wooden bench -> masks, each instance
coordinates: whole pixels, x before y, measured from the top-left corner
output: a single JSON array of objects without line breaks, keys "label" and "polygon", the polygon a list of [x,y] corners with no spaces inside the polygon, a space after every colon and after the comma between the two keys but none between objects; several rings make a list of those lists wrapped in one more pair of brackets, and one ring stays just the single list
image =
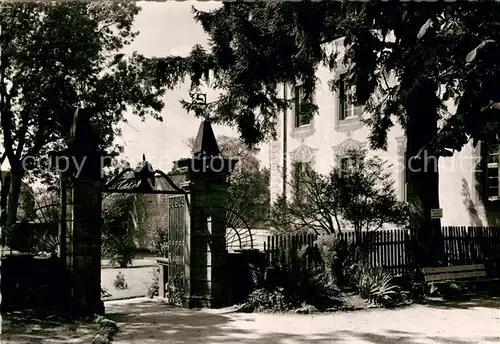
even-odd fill
[{"label": "wooden bench", "polygon": [[461,281],[470,280],[475,281],[481,279],[487,278],[486,269],[484,264],[475,264],[473,265],[462,265],[442,267],[431,267],[423,268],[422,272],[423,272],[425,282],[428,282],[433,284],[442,283],[449,283],[455,281]]},{"label": "wooden bench", "polygon": [[460,265],[444,267],[431,267],[423,268],[422,270],[425,282],[429,283],[431,288],[431,294],[437,289],[436,284],[447,284],[449,285],[453,282],[488,282],[497,281],[499,278],[492,278],[487,275],[486,269],[484,264],[474,264],[470,265]]}]

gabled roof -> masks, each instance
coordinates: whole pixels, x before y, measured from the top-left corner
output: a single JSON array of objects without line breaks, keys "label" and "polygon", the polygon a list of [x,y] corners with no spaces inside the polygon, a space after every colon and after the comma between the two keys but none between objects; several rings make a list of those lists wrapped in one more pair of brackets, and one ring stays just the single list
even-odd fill
[{"label": "gabled roof", "polygon": [[[176,186],[181,187],[182,184],[186,181],[187,181],[187,174],[181,172],[177,173],[173,172],[175,173],[168,173],[168,175],[171,180]],[[161,177],[156,177],[157,190],[158,189],[172,191],[176,191],[164,178],[160,176]]]}]

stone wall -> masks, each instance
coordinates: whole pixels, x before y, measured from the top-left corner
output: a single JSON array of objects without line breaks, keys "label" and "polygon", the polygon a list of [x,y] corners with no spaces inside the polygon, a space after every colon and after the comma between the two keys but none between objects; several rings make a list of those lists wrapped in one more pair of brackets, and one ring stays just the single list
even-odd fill
[{"label": "stone wall", "polygon": [[61,306],[60,297],[63,285],[64,271],[63,266],[58,258],[35,258],[29,255],[11,255],[1,258],[2,273],[1,278],[2,312],[17,311],[29,309],[46,312],[57,311],[59,306]]},{"label": "stone wall", "polygon": [[[135,242],[138,249],[150,251],[154,249],[153,244],[155,241],[155,233],[166,230],[168,222],[168,199],[169,195],[165,194],[138,194],[134,203],[134,207],[131,211],[132,222],[132,233]],[[162,177],[157,177],[155,188],[158,190],[173,190],[169,183]],[[171,175],[173,182],[179,186],[187,179],[183,173]]]}]

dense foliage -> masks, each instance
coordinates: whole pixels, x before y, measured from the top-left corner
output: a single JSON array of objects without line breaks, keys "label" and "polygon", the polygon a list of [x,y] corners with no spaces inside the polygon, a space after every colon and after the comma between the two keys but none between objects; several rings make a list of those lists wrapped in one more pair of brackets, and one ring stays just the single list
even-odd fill
[{"label": "dense foliage", "polygon": [[151,299],[155,297],[155,296],[159,296],[159,280],[160,268],[155,268],[155,269],[151,271],[150,276],[151,274],[151,279],[147,285],[147,289],[146,296]]},{"label": "dense foliage", "polygon": [[133,236],[132,217],[130,211],[132,208],[132,204],[135,200],[135,195],[130,195],[116,194],[105,198],[103,202],[102,223],[102,240],[101,247],[103,258],[110,259],[110,263],[113,265],[117,264],[121,267],[126,267],[131,264],[136,252],[136,249]]},{"label": "dense foliage", "polygon": [[1,112],[0,131],[3,149],[0,153],[0,163],[7,159],[11,168],[12,178],[10,188],[8,223],[14,224],[21,181],[36,177],[48,181],[55,177],[46,168],[38,169],[26,157],[44,158],[51,149],[58,149],[63,146],[70,127],[75,108],[83,107],[99,137],[102,148],[119,152],[121,148],[114,144],[114,138],[120,134],[117,124],[125,120],[125,112],[129,111],[142,118],[151,117],[161,120],[159,113],[163,107],[162,97],[171,82],[163,78],[155,79],[151,61],[138,54],[127,57],[122,53],[123,48],[131,43],[137,33],[133,29],[133,21],[140,9],[134,1],[95,1],[90,2],[11,2],[3,4],[0,9],[0,24],[2,29],[0,37],[1,50],[0,73]]},{"label": "dense foliage", "polygon": [[283,233],[291,233],[299,231],[313,231],[318,234],[330,234],[341,233],[348,230],[354,230],[358,238],[365,231],[374,231],[380,229],[387,224],[406,225],[408,221],[407,208],[404,203],[398,201],[391,176],[390,167],[386,162],[377,157],[367,157],[365,152],[353,150],[346,155],[357,165],[351,168],[333,167],[326,176],[313,171],[307,171],[297,176],[292,186],[296,195],[300,195],[300,199],[278,199],[272,208],[269,224],[277,230]]},{"label": "dense foliage", "polygon": [[281,312],[303,308],[308,305],[317,310],[342,309],[346,307],[346,295],[358,295],[367,301],[381,306],[392,307],[402,304],[406,298],[406,294],[394,281],[390,273],[381,269],[368,266],[360,253],[358,245],[353,242],[349,242],[334,235],[326,235],[319,238],[313,247],[304,247],[297,250],[290,248],[282,254],[274,257],[271,265],[263,269],[251,266],[254,284],[254,290],[249,296],[244,308],[251,311]]},{"label": "dense foliage", "polygon": [[[303,81],[307,93],[313,93],[317,85],[315,73],[320,65],[333,70],[341,65],[349,67],[348,82],[356,86],[356,99],[374,114],[369,123],[373,130],[372,146],[385,147],[387,130],[398,120],[405,128],[408,123],[409,94],[428,81],[436,86],[443,85],[442,90],[427,100],[436,105],[440,116],[448,120],[439,138],[439,154],[446,154],[445,149],[459,149],[471,138],[488,140],[496,135],[497,121],[491,111],[497,111],[498,93],[491,82],[496,79],[498,48],[498,16],[500,3],[488,0],[473,3],[376,1],[360,2],[272,2],[258,1],[250,3],[224,2],[220,8],[206,12],[193,9],[194,16],[210,37],[210,51],[195,45],[190,56],[183,61],[182,68],[191,78],[193,88],[205,83],[222,92],[219,97],[211,106],[215,120],[236,125],[247,143],[254,143],[274,134],[276,116],[285,104],[277,92],[280,83],[293,84],[299,80]],[[437,103],[454,100],[459,106],[455,114]],[[328,43],[346,37],[336,49]],[[457,139],[452,141],[443,139],[448,134]],[[389,81],[395,77],[399,83]]]}]

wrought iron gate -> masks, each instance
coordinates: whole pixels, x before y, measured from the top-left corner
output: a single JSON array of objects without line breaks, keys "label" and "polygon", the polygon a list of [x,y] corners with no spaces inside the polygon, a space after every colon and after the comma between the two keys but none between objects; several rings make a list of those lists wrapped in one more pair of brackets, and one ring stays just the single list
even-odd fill
[{"label": "wrought iron gate", "polygon": [[253,238],[252,231],[250,227],[245,219],[244,212],[240,210],[236,207],[228,203],[224,208],[226,213],[226,250],[229,252],[234,252],[235,250],[248,249],[253,249]]},{"label": "wrought iron gate", "polygon": [[187,195],[171,195],[168,200],[168,227],[166,249],[168,264],[166,290],[165,288],[167,302],[175,305],[182,306],[183,302],[185,281],[185,236],[187,229],[187,224],[189,213],[188,206],[186,200]]}]

